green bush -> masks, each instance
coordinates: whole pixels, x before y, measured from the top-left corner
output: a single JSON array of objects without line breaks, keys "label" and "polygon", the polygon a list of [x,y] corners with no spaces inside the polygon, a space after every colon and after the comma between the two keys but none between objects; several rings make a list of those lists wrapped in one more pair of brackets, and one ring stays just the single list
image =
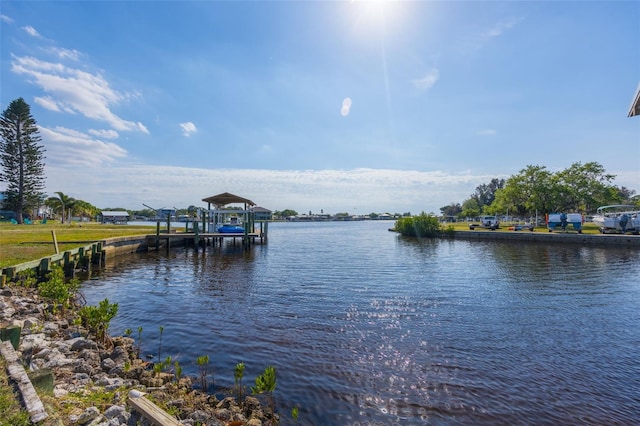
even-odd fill
[{"label": "green bush", "polygon": [[404,217],[397,220],[395,226],[395,230],[404,236],[408,236],[424,238],[432,238],[442,236],[442,230],[438,218],[430,214],[423,213],[419,214],[421,215],[410,217]]},{"label": "green bush", "polygon": [[118,304],[110,304],[108,299],[103,299],[98,306],[86,306],[81,308],[79,312],[79,317],[82,325],[88,329],[90,333],[93,333],[100,342],[105,343],[107,336],[107,332],[111,319],[117,314],[118,308]]},{"label": "green bush", "polygon": [[57,305],[61,305],[63,310],[68,307],[75,296],[80,286],[80,282],[76,279],[66,280],[62,267],[56,266],[47,274],[47,280],[39,284],[38,288],[40,296],[51,301],[52,302]]}]

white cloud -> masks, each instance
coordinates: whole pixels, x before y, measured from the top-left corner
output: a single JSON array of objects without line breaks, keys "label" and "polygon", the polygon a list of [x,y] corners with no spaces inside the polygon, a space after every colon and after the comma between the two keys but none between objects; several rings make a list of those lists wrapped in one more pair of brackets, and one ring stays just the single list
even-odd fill
[{"label": "white cloud", "polygon": [[31,26],[22,27],[23,30],[33,37],[40,38],[41,36],[35,28]]},{"label": "white cloud", "polygon": [[49,166],[56,168],[71,166],[75,168],[79,166],[93,169],[98,166],[110,163],[127,156],[127,151],[114,143],[101,141],[81,132],[75,130],[62,127],[49,128],[41,127],[39,129],[46,151],[46,156],[45,163]]},{"label": "white cloud", "polygon": [[479,184],[489,181],[496,175],[476,175],[466,172],[452,174],[439,171],[428,172],[374,169],[332,170],[289,170],[203,169],[141,165],[118,165],[92,167],[92,172],[77,182],[68,180],[71,167],[54,165],[47,172],[47,186],[53,190],[62,187],[82,199],[100,207],[114,207],[139,208],[142,202],[152,205],[203,206],[202,198],[224,192],[230,192],[250,199],[262,206],[273,210],[291,208],[301,212],[315,211],[336,212],[346,211],[359,214],[374,212],[439,212],[439,208],[452,202],[460,202],[471,194]]},{"label": "white cloud", "polygon": [[188,137],[197,132],[197,128],[193,122],[183,122],[185,123],[180,123],[180,127],[182,128],[183,134],[184,136]]},{"label": "white cloud", "polygon": [[145,133],[149,133],[147,129],[142,123],[124,120],[112,111],[110,107],[123,103],[136,95],[128,93],[121,93],[111,88],[108,82],[99,74],[94,74],[58,63],[47,62],[33,57],[19,57],[13,56],[12,68],[13,72],[31,77],[31,82],[39,86],[52,96],[40,99],[41,105],[57,111],[72,112],[77,112],[89,118],[107,123],[116,130],[123,131],[139,131]]},{"label": "white cloud", "polygon": [[14,20],[10,17],[6,15],[0,14],[0,20],[6,23],[10,24],[14,22]]},{"label": "white cloud", "polygon": [[34,98],[34,102],[39,105],[46,109],[53,111],[59,112],[61,111],[56,101],[52,98],[48,96],[44,96],[46,97],[36,97]]},{"label": "white cloud", "polygon": [[416,79],[412,80],[413,86],[422,91],[427,90],[434,86],[439,79],[440,75],[438,69],[433,68],[426,73],[423,77]]},{"label": "white cloud", "polygon": [[90,129],[89,128],[88,133],[100,138],[109,139],[117,139],[119,136],[118,132],[117,132],[113,130],[108,130],[102,129],[100,130]]},{"label": "white cloud", "polygon": [[78,61],[80,57],[80,52],[74,49],[69,49],[53,47],[49,47],[48,51],[61,59],[67,59],[75,61]]},{"label": "white cloud", "polygon": [[484,31],[479,32],[475,32],[470,36],[465,38],[461,47],[467,52],[473,52],[482,48],[492,40],[502,36],[517,26],[524,19],[519,17],[511,17],[500,21]]},{"label": "white cloud", "polygon": [[350,97],[347,97],[343,99],[341,110],[341,115],[346,117],[350,114],[350,110],[352,105],[352,101]]},{"label": "white cloud", "polygon": [[522,21],[522,18],[517,18],[513,17],[496,23],[493,27],[481,34],[481,38],[487,39],[496,37],[500,36],[507,31],[513,28]]}]

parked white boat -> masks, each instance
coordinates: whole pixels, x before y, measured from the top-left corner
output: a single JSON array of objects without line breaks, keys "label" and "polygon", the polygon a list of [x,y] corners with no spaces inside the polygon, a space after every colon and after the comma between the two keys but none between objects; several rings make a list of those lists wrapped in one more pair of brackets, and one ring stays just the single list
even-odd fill
[{"label": "parked white boat", "polygon": [[597,213],[593,217],[593,221],[598,227],[601,233],[625,233],[629,232],[636,234],[640,234],[640,208],[630,205],[610,205],[597,208]]}]

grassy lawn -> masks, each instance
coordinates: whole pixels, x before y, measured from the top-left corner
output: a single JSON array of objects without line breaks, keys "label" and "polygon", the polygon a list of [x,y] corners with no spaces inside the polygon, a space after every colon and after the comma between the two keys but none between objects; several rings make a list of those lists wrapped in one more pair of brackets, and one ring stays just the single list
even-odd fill
[{"label": "grassy lawn", "polygon": [[0,225],[0,268],[14,265],[55,254],[55,248],[53,243],[52,230],[55,232],[60,252],[78,247],[84,246],[92,242],[112,237],[151,234],[155,233],[155,226],[112,225],[95,223],[82,223],[62,224],[55,222],[49,222],[45,224],[17,225],[2,221]]},{"label": "grassy lawn", "polygon": [[[477,232],[487,231],[490,232],[515,232],[515,231],[507,229],[517,223],[501,222],[499,230],[493,231],[487,230],[480,228],[475,228]],[[453,225],[454,230],[459,231],[469,231],[469,223],[479,223],[477,222],[459,222],[451,224],[445,224],[444,226],[446,229],[449,225]],[[584,223],[582,231],[583,234],[598,234],[600,233],[597,226],[592,223]],[[535,232],[548,232],[546,225],[535,227]],[[572,233],[577,233],[570,224],[565,232]],[[561,233],[563,232],[559,227],[554,233]],[[528,231],[516,231],[519,232],[530,232]]]}]

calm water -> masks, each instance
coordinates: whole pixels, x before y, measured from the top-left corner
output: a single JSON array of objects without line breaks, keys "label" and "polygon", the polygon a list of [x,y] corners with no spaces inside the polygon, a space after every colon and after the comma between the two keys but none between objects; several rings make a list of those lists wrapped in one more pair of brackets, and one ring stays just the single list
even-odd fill
[{"label": "calm water", "polygon": [[119,313],[110,326],[112,335],[142,326],[143,353],[158,353],[159,327],[163,325],[162,356],[173,355],[188,374],[197,375],[196,357],[209,354],[215,373],[216,387],[232,387],[234,365],[242,360],[246,364],[245,383],[249,387],[268,364],[277,367],[277,409],[286,415],[294,405],[299,406],[302,425],[476,424],[637,424],[640,414],[640,251],[529,244],[407,240],[387,231],[393,222],[306,223],[269,224],[270,243],[245,252],[229,246],[204,253],[178,249],[169,254],[152,253],[113,260],[101,276],[86,283],[83,291],[92,305],[106,297],[119,304]]}]

